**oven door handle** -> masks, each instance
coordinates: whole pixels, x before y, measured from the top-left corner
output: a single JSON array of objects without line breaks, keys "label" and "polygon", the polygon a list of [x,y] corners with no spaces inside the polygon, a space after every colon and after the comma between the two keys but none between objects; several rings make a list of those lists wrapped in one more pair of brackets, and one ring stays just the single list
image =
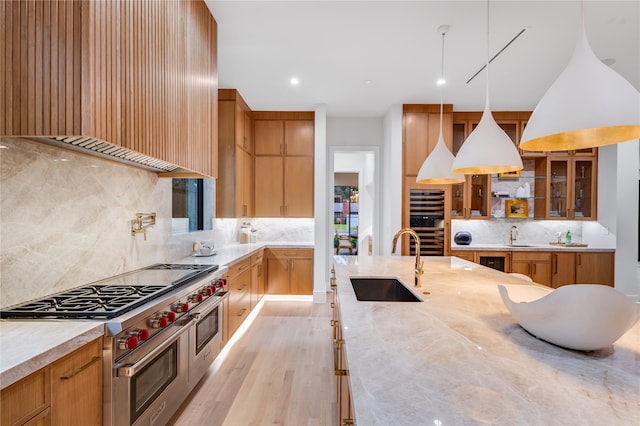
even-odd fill
[{"label": "oven door handle", "polygon": [[199,311],[191,313],[190,317],[194,319],[198,320],[207,315],[211,312],[217,307],[221,305],[224,299],[228,298],[228,290],[223,292],[217,293],[218,298],[216,299],[214,303],[210,305],[205,307],[202,311]]},{"label": "oven door handle", "polygon": [[134,364],[126,364],[120,367],[116,366],[116,377],[133,377],[137,372],[148,364],[161,352],[171,345],[184,333],[188,331],[191,326],[195,323],[195,320],[191,320],[175,333]]}]

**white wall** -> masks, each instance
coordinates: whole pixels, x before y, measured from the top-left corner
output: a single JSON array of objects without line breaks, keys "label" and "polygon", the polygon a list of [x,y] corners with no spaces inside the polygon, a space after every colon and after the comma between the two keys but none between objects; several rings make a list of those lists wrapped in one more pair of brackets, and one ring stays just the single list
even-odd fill
[{"label": "white wall", "polygon": [[402,105],[392,105],[384,118],[384,139],[382,172],[382,201],[381,248],[380,255],[391,255],[393,236],[402,226],[402,177],[403,173],[402,168]]}]

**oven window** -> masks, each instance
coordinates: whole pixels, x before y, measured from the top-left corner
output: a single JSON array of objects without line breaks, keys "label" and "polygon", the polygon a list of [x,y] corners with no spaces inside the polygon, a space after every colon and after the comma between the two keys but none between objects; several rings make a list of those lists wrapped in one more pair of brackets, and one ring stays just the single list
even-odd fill
[{"label": "oven window", "polygon": [[196,356],[213,337],[217,335],[218,331],[218,307],[216,307],[204,318],[196,324]]},{"label": "oven window", "polygon": [[177,360],[178,341],[176,341],[149,364],[145,367],[131,379],[131,415],[131,425],[177,376]]}]

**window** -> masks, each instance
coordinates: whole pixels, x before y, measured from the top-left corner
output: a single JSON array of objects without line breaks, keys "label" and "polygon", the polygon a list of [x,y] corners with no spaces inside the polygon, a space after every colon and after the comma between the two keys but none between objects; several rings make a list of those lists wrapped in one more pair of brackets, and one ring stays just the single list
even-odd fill
[{"label": "window", "polygon": [[214,186],[213,179],[180,179],[174,178],[172,181],[172,230],[174,234],[212,229],[214,216],[213,201]]}]

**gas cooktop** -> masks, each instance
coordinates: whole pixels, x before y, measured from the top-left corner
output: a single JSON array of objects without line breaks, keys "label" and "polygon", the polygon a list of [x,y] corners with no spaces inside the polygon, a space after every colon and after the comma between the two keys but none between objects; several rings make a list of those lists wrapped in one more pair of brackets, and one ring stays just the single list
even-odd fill
[{"label": "gas cooktop", "polygon": [[114,318],[206,275],[218,269],[218,265],[176,264],[158,264],[112,277],[87,285],[0,310],[0,318],[64,318],[109,319]]}]

